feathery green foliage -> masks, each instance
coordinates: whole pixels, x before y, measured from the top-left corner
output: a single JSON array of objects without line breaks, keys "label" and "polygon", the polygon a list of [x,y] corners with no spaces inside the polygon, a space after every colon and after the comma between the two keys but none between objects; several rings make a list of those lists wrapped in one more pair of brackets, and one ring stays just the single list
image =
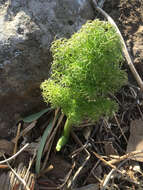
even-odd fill
[{"label": "feathery green foliage", "polygon": [[121,70],[121,64],[120,64],[123,59],[121,51],[121,45],[119,37],[114,28],[109,23],[104,21],[94,20],[93,22],[89,21],[76,33],[72,35],[70,39],[58,39],[52,43],[51,49],[53,56],[53,60],[51,77],[47,80],[42,83],[41,86],[42,92],[45,102],[50,102],[53,108],[60,107],[72,124],[76,124],[82,121],[83,118],[87,117],[92,120],[96,121],[102,116],[112,116],[113,111],[117,111],[118,106],[115,101],[111,100],[109,97],[109,93],[115,93],[125,84],[127,80],[127,76],[125,71]]}]

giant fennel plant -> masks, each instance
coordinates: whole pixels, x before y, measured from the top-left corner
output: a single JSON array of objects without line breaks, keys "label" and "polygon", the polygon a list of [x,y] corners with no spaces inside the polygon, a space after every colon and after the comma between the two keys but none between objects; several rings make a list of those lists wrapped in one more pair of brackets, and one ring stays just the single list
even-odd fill
[{"label": "giant fennel plant", "polygon": [[125,71],[121,70],[121,62],[123,59],[121,51],[121,45],[119,37],[114,28],[109,23],[104,21],[95,20],[93,21],[89,21],[76,33],[72,35],[70,39],[61,39],[55,40],[52,44],[51,49],[53,56],[53,61],[51,69],[51,76],[48,80],[44,81],[41,85],[42,93],[44,99],[46,103],[51,103],[51,106],[55,108],[60,107],[67,118],[64,128],[63,133],[57,144],[56,150],[57,148],[58,152],[65,143],[66,143],[70,133],[71,125],[80,123],[84,118],[88,118],[93,121],[97,121],[100,117],[112,116],[113,112],[118,110],[118,106],[116,102],[109,97],[109,94],[117,92],[127,81],[127,76]]}]

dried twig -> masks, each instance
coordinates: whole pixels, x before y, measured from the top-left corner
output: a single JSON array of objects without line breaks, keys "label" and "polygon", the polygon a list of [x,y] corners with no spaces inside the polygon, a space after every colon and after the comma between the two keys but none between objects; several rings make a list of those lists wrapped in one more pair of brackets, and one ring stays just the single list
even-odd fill
[{"label": "dried twig", "polygon": [[16,154],[17,150],[17,146],[19,137],[20,135],[21,123],[19,123],[18,126],[17,132],[15,140],[15,144],[13,154]]},{"label": "dried twig", "polygon": [[6,163],[6,162],[10,161],[15,158],[23,151],[29,146],[29,143],[25,144],[25,146],[21,148],[18,152],[9,158],[2,161],[0,161],[0,164]]},{"label": "dried twig", "polygon": [[71,169],[70,170],[66,176],[66,178],[63,184],[58,187],[58,189],[62,189],[64,186],[68,181],[75,166],[75,162],[74,162]]},{"label": "dried twig", "polygon": [[[112,163],[108,161],[107,161],[99,155],[97,153],[93,152],[93,154],[107,165],[111,167],[112,169],[106,177],[102,186],[102,189],[100,190],[104,190],[108,184],[110,179],[111,179],[111,177],[115,171],[116,171],[123,175],[123,173],[118,169],[130,158],[125,159],[127,160],[121,160],[124,161],[117,166],[119,167],[114,166],[113,163]],[[128,179],[129,180],[131,181],[132,180]],[[133,157],[133,154],[132,155]]]},{"label": "dried twig", "polygon": [[118,169],[127,161],[131,158],[138,154],[142,153],[143,151],[135,151],[133,152],[132,152],[120,157],[119,159],[114,159],[110,161],[108,161],[108,164],[115,164],[119,162],[120,161],[122,161],[118,166],[117,168],[113,168],[106,177],[106,179],[105,179],[101,190],[104,190],[108,184],[111,178],[111,177],[115,171],[119,171],[118,172],[120,171]]},{"label": "dried twig", "polygon": [[32,158],[33,159],[30,159],[29,165],[26,172],[24,179],[26,181],[29,175],[28,175],[31,167],[35,158],[37,151],[37,149],[35,149],[34,154]]},{"label": "dried twig", "polygon": [[113,174],[116,170],[117,169],[113,169],[112,167],[112,169],[106,177],[102,186],[101,190],[105,190]]},{"label": "dried twig", "polygon": [[96,176],[94,171],[101,161],[100,158],[93,167],[89,175],[84,182],[84,184],[85,184],[88,178],[91,174],[93,175],[95,179],[99,181],[99,183],[102,183],[102,180],[98,177]]},{"label": "dried twig", "polygon": [[11,170],[18,179],[24,186],[26,189],[26,190],[30,190],[30,189],[27,185],[25,181],[25,180],[22,179],[15,171],[10,165],[6,158],[4,154],[3,153],[3,158],[4,156],[6,163],[7,161],[7,164]]},{"label": "dried twig", "polygon": [[[63,114],[62,114],[59,119],[58,122],[57,126],[55,127],[52,133],[47,141],[44,149],[44,154],[49,148],[49,144],[54,137],[61,122],[64,116]],[[56,109],[53,123],[52,124],[52,129],[54,127],[56,120],[58,112],[59,112],[59,108],[57,109]]]},{"label": "dried twig", "polygon": [[115,164],[126,159],[134,157],[138,154],[143,153],[143,149],[142,151],[135,151],[128,153],[127,154],[122,156],[117,159],[114,159],[110,161],[108,161],[108,164]]},{"label": "dried twig", "polygon": [[105,164],[109,166],[114,169],[116,169],[116,167],[115,166],[104,159],[98,154],[95,152],[92,153],[98,158]]},{"label": "dried twig", "polygon": [[44,152],[47,151],[48,151],[44,161],[43,164],[41,171],[43,171],[45,169],[49,156],[50,152],[53,142],[55,136],[59,126],[61,123],[63,119],[64,115],[62,114],[59,119],[57,125],[49,138],[46,144]]},{"label": "dried twig", "polygon": [[[72,179],[72,182],[69,182],[68,187],[69,189],[72,185],[72,189],[74,184],[74,183],[79,174],[83,168],[86,164],[88,160],[89,160],[91,155],[90,154],[86,148],[87,144],[87,142],[84,146],[82,143],[73,131],[72,130],[72,135],[74,138],[75,140],[76,138],[76,143],[77,141],[80,146],[81,146],[80,151],[84,150],[87,155],[87,157],[86,157],[84,162],[83,163],[78,169],[75,173]],[[72,158],[77,155],[75,153],[74,151],[74,155],[73,153]]]},{"label": "dried twig", "polygon": [[[120,163],[116,169],[112,169],[106,177],[102,186],[101,190],[105,190],[110,180],[114,173],[114,172],[118,171],[117,172],[121,173],[123,175],[121,171],[119,169],[124,163],[128,161],[128,159],[127,159],[125,160],[124,160]],[[128,176],[129,179],[127,180],[131,181],[131,180]],[[136,183],[134,181],[131,182]],[[138,185],[138,184],[137,183],[137,185]]]},{"label": "dried twig", "polygon": [[123,131],[117,118],[115,113],[114,112],[114,117],[116,121],[117,125],[121,132],[126,142],[127,144],[128,142],[128,141]]}]

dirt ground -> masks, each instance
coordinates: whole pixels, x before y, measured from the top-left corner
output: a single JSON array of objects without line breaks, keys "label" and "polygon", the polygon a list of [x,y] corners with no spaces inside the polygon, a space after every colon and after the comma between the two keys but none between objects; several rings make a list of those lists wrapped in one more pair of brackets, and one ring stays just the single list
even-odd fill
[{"label": "dirt ground", "polygon": [[[129,82],[134,86],[126,86],[114,97],[119,103],[120,108],[118,113],[111,120],[107,121],[103,119],[96,124],[84,123],[72,133],[71,137],[67,145],[62,150],[59,154],[55,152],[55,143],[52,144],[49,160],[47,163],[45,173],[36,179],[36,187],[33,189],[31,186],[31,190],[57,189],[69,189],[74,190],[76,188],[88,185],[88,186],[78,190],[90,190],[94,189],[97,190],[101,189],[120,190],[132,189],[143,190],[143,166],[142,162],[136,162],[133,160],[126,160],[126,162],[118,163],[117,160],[114,164],[113,160],[115,157],[111,158],[110,155],[121,157],[121,156],[126,154],[128,144],[131,131],[130,130],[131,122],[134,120],[143,119],[142,111],[143,107],[142,103],[138,104],[138,101],[143,101],[134,96],[133,97],[134,92],[138,94],[136,82],[125,61],[125,67],[129,75]],[[114,20],[117,24],[124,38],[135,66],[142,79],[143,79],[143,0],[106,0],[104,4],[103,8]],[[47,126],[47,115],[40,119],[36,125],[40,128],[40,132],[34,130],[28,134],[31,142],[36,140],[44,131],[44,127]],[[140,167],[140,172],[135,172],[132,168],[137,165]],[[112,177],[108,174],[113,170],[120,170],[120,171],[115,173]],[[19,160],[24,160],[28,157],[26,152]],[[96,19],[102,15],[95,13]],[[12,188],[18,190],[18,185]],[[105,185],[106,179],[108,183]],[[84,150],[81,146],[84,145]],[[34,163],[33,170],[35,165]]]},{"label": "dirt ground", "polygon": [[110,0],[106,0],[104,6],[104,10],[114,19],[118,26],[125,40],[128,47],[128,49],[135,65],[141,77],[143,78],[143,1],[141,0],[115,0],[117,1]]}]

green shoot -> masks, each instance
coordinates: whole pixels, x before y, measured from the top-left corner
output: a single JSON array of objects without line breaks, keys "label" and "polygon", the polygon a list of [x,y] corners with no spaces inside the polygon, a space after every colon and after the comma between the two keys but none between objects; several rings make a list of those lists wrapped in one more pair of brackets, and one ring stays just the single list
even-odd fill
[{"label": "green shoot", "polygon": [[107,22],[96,20],[87,22],[77,33],[72,35],[70,39],[58,39],[52,43],[51,49],[53,56],[53,60],[51,77],[45,81],[41,84],[42,94],[44,99],[46,103],[51,103],[52,107],[55,108],[60,107],[67,118],[62,136],[59,140],[56,148],[59,152],[60,148],[67,142],[70,132],[72,124],[79,124],[84,118],[88,118],[93,121],[97,121],[102,117],[111,117],[113,113],[118,110],[118,104],[113,100],[109,97],[109,93],[115,93],[120,89],[122,85],[126,84],[127,80],[127,75],[125,71],[121,70],[121,62],[123,59],[121,51],[121,45],[119,37],[114,28]]}]

